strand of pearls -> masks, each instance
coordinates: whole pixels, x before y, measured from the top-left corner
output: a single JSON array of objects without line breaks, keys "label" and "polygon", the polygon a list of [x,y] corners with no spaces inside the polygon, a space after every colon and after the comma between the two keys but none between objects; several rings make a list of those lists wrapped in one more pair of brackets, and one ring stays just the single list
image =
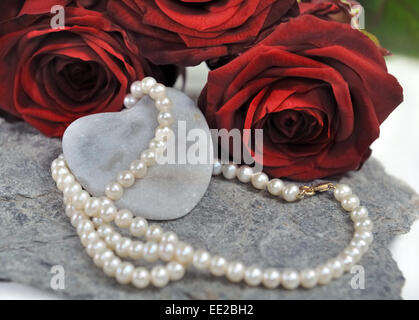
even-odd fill
[{"label": "strand of pearls", "polygon": [[[274,268],[263,269],[255,265],[245,266],[241,261],[229,261],[224,257],[217,255],[212,256],[208,251],[194,248],[191,244],[181,241],[176,234],[170,231],[166,232],[157,224],[150,224],[143,217],[136,217],[127,209],[117,209],[114,202],[122,197],[124,188],[128,188],[146,175],[147,169],[155,164],[157,155],[173,132],[170,127],[174,120],[170,112],[172,103],[167,96],[165,87],[149,77],[131,84],[131,93],[125,98],[124,105],[129,109],[143,96],[147,94],[155,100],[156,107],[159,111],[158,120],[160,125],[156,130],[155,138],[150,141],[149,149],[142,152],[139,159],[133,161],[128,169],[119,173],[115,181],[107,184],[104,197],[93,197],[83,189],[68,167],[63,155],[52,161],[51,174],[59,190],[63,192],[66,214],[75,228],[86,251],[97,267],[102,268],[105,274],[116,279],[121,284],[131,284],[138,288],[145,288],[151,284],[157,287],[164,287],[171,281],[181,280],[189,266],[202,270],[206,270],[216,277],[224,276],[233,283],[244,281],[249,286],[263,285],[271,290],[280,286],[290,290],[299,287],[312,288],[318,285],[324,285],[339,277],[361,259],[373,241],[372,222],[368,217],[368,210],[360,204],[359,198],[353,194],[349,186],[342,184],[335,186],[331,184],[336,200],[340,202],[344,210],[348,211],[354,223],[355,232],[349,245],[337,256],[316,267],[299,271],[292,269],[281,270]],[[294,184],[285,184],[279,179],[270,179],[262,172],[254,172],[251,167],[232,164],[222,164],[217,158],[214,162],[213,175],[222,175],[227,179],[231,180],[236,178],[243,183],[251,183],[257,190],[267,190],[271,195],[281,197],[286,201],[291,202],[301,199],[306,195],[312,195],[313,188],[303,189]],[[137,267],[133,265],[133,260],[143,260],[149,263],[163,261],[150,269],[141,266]],[[112,223],[119,228],[128,230],[133,237],[141,238],[145,241],[125,237],[115,229]]]}]

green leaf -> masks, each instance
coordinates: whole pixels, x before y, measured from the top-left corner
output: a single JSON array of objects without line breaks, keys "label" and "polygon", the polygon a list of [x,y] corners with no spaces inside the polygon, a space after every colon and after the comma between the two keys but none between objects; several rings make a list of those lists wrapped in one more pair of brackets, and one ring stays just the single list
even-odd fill
[{"label": "green leaf", "polygon": [[381,45],[377,37],[373,34],[365,30],[359,30],[368,37],[375,43],[377,47],[381,47]]},{"label": "green leaf", "polygon": [[366,16],[365,21],[367,30],[377,36],[382,46],[394,53],[402,53],[419,57],[419,0],[358,0],[364,7]]}]

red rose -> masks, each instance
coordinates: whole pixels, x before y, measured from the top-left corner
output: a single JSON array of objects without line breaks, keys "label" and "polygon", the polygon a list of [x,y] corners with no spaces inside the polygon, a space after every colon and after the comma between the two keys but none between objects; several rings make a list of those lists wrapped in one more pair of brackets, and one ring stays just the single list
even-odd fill
[{"label": "red rose", "polygon": [[196,65],[203,61],[231,54],[251,45],[261,33],[281,21],[284,16],[294,16],[298,14],[298,6],[296,0],[157,0],[109,0],[108,7],[108,12],[118,23],[135,32],[138,36],[139,43],[146,57],[157,64]]},{"label": "red rose", "polygon": [[402,100],[402,89],[395,78],[388,74],[384,60],[379,50],[369,38],[345,24],[326,21],[310,15],[304,15],[278,26],[272,34],[259,44],[223,67],[210,72],[207,84],[200,97],[200,107],[205,113],[212,128],[264,129],[263,163],[265,171],[276,177],[286,177],[298,180],[308,180],[341,174],[350,170],[358,169],[370,154],[369,146],[379,135],[379,126]]},{"label": "red rose", "polygon": [[[68,125],[77,118],[93,113],[119,111],[122,107],[124,97],[131,82],[151,74],[163,81],[161,68],[153,68],[142,56],[125,31],[108,20],[104,14],[80,8],[70,7],[65,8],[65,29],[51,29],[50,24],[52,16],[49,12],[52,8],[45,2],[26,1],[4,15],[5,19],[0,21],[0,108],[28,122],[48,136],[61,136]],[[53,0],[54,4],[61,1]]]}]

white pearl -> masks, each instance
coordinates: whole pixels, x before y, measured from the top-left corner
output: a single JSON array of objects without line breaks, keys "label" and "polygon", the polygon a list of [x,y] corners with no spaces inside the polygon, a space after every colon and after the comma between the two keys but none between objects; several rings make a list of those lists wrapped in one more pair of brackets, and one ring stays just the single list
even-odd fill
[{"label": "white pearl", "polygon": [[114,277],[116,272],[116,269],[120,266],[121,262],[121,259],[117,257],[113,257],[113,258],[104,262],[103,269],[104,273],[108,276]]},{"label": "white pearl", "polygon": [[117,181],[122,187],[127,188],[131,187],[134,183],[135,181],[135,177],[133,173],[130,171],[127,170],[120,172],[117,177]]},{"label": "white pearl", "polygon": [[142,81],[142,89],[144,93],[145,94],[149,94],[151,89],[157,82],[154,78],[150,77],[145,77]]},{"label": "white pearl", "polygon": [[150,89],[150,93],[149,94],[152,99],[156,100],[161,99],[166,97],[166,88],[164,85],[157,83]]},{"label": "white pearl", "polygon": [[135,106],[138,101],[132,94],[127,94],[124,99],[123,103],[126,108],[129,109]]},{"label": "white pearl", "polygon": [[213,170],[212,174],[215,176],[220,175],[222,172],[222,165],[220,160],[218,159],[214,159],[213,166]]},{"label": "white pearl", "polygon": [[113,249],[113,247],[111,245],[111,241],[112,237],[115,233],[119,233],[115,231],[112,231],[112,232],[108,234],[103,238],[101,237],[110,248]]},{"label": "white pearl", "polygon": [[100,237],[104,238],[108,235],[113,234],[114,231],[112,227],[108,224],[103,224],[97,228],[97,231],[100,236]]},{"label": "white pearl", "polygon": [[84,220],[80,222],[79,223],[77,227],[77,233],[80,237],[83,233],[87,232],[94,231],[94,227],[93,223],[89,220]]},{"label": "white pearl", "polygon": [[65,205],[70,204],[72,204],[72,199],[68,197],[64,196],[63,197],[63,202]]},{"label": "white pearl", "polygon": [[[64,192],[64,190],[68,190],[67,186],[68,187],[76,183],[75,179],[73,175],[69,173],[65,173],[67,174],[59,175],[56,180],[56,185],[58,189],[62,192]],[[63,169],[62,167],[61,169]]]},{"label": "white pearl", "polygon": [[157,150],[155,151],[161,154],[164,151],[166,147],[166,142],[162,140],[156,139],[158,138],[154,138],[150,141],[149,146],[149,148],[152,149]]},{"label": "white pearl", "polygon": [[51,164],[51,171],[56,168],[59,167],[66,167],[67,165],[65,160],[63,159],[58,159],[58,158],[54,160]]},{"label": "white pearl", "polygon": [[169,242],[161,242],[159,245],[159,255],[161,260],[165,261],[169,261],[173,259],[175,252],[176,248],[175,243]]},{"label": "white pearl", "polygon": [[239,181],[243,183],[247,183],[251,181],[252,180],[253,170],[251,167],[247,166],[241,166],[237,171],[237,177]]},{"label": "white pearl", "polygon": [[143,259],[149,262],[154,262],[158,260],[159,256],[159,245],[155,242],[146,242],[143,249]]},{"label": "white pearl", "polygon": [[178,236],[173,232],[170,231],[168,232],[163,233],[161,240],[161,242],[167,242],[176,243],[178,240]]},{"label": "white pearl", "polygon": [[114,254],[111,250],[105,250],[104,252],[95,254],[94,258],[93,259],[94,262],[97,267],[101,268],[103,267],[105,262],[111,259],[116,256]]},{"label": "white pearl", "polygon": [[140,157],[145,163],[148,167],[153,166],[156,162],[156,151],[152,149],[147,149],[142,152]]},{"label": "white pearl", "polygon": [[90,197],[89,193],[83,190],[80,193],[73,196],[71,201],[75,208],[75,209],[79,210],[83,209]]},{"label": "white pearl", "polygon": [[171,128],[170,128],[166,126],[159,126],[156,130],[155,132],[155,136],[157,139],[166,141],[170,139],[172,137],[174,137],[174,133]]},{"label": "white pearl", "polygon": [[367,218],[361,220],[359,220],[354,223],[354,229],[357,231],[372,231],[373,227],[373,223],[371,219]]},{"label": "white pearl", "polygon": [[341,277],[344,271],[342,262],[338,259],[333,259],[329,261],[328,261],[326,265],[329,267],[332,272],[332,275],[334,279]]},{"label": "white pearl", "polygon": [[[102,238],[108,246],[109,248],[114,249],[115,245],[122,239],[122,236],[116,231],[114,231],[108,234],[103,238]],[[117,239],[114,240],[116,240],[114,244],[112,241],[112,240],[115,235],[116,235]]]},{"label": "white pearl", "polygon": [[156,103],[155,101],[156,108],[160,111],[170,111],[172,108],[172,101],[167,97],[162,97],[164,98],[157,99]]},{"label": "white pearl", "polygon": [[170,280],[175,281],[179,280],[184,276],[185,272],[186,271],[184,266],[178,262],[172,261],[173,262],[169,262],[166,266],[167,270],[168,271]]},{"label": "white pearl", "polygon": [[76,211],[73,205],[71,204],[67,204],[65,208],[65,213],[67,217],[71,218],[72,216]]},{"label": "white pearl", "polygon": [[101,206],[101,201],[100,199],[95,197],[90,197],[85,204],[84,209],[85,213],[90,217],[94,217],[99,215],[99,213]]},{"label": "white pearl", "polygon": [[113,205],[114,204],[113,201],[112,201],[108,198],[104,196],[103,196],[99,198],[101,201],[101,206]]},{"label": "white pearl", "polygon": [[160,288],[161,287],[163,287],[168,284],[169,280],[169,274],[167,269],[163,266],[157,266],[153,268],[151,272],[151,281],[153,285]]},{"label": "white pearl", "polygon": [[151,279],[149,271],[145,268],[141,267],[139,267],[135,269],[132,275],[132,284],[136,287],[142,289],[147,287],[150,283]]},{"label": "white pearl", "polygon": [[121,242],[122,238],[122,237],[119,233],[115,232],[114,233],[108,236],[106,236],[105,240],[106,242],[109,246],[110,247],[114,249],[116,246],[117,245]]},{"label": "white pearl", "polygon": [[102,218],[98,217],[93,217],[91,220],[95,226],[96,227],[97,227],[103,224],[104,222]]},{"label": "white pearl", "polygon": [[279,271],[277,269],[273,268],[268,268],[270,269],[266,269],[263,273],[263,281],[262,279],[263,284],[266,288],[273,289],[278,287],[280,283],[281,279],[281,275]]},{"label": "white pearl", "polygon": [[352,194],[352,190],[351,189],[348,185],[344,184],[338,184],[335,189],[334,192],[335,199],[340,202],[343,198]]},{"label": "white pearl", "polygon": [[209,266],[211,260],[211,256],[207,251],[200,249],[195,252],[193,258],[193,266],[198,269],[201,270],[207,269]]},{"label": "white pearl", "polygon": [[300,282],[302,287],[309,289],[315,287],[317,284],[319,276],[318,275],[317,271],[313,269],[305,269],[300,272]]},{"label": "white pearl", "polygon": [[373,241],[373,236],[372,232],[368,231],[358,231],[354,233],[353,239],[356,240],[361,240],[361,239],[365,241],[370,246]]},{"label": "white pearl", "polygon": [[300,191],[299,187],[295,184],[289,184],[285,186],[282,191],[282,196],[284,199],[285,200],[289,202],[293,202],[296,201],[300,192]]},{"label": "white pearl", "polygon": [[354,222],[368,218],[368,212],[367,208],[363,206],[360,206],[354,210],[351,211],[350,215],[353,222]]},{"label": "white pearl", "polygon": [[60,177],[64,175],[70,174],[69,170],[65,167],[54,167],[56,168],[52,169],[52,172],[51,172],[53,180],[56,182],[57,182],[58,177]]},{"label": "white pearl", "polygon": [[93,257],[95,254],[103,252],[108,249],[107,248],[105,242],[101,240],[96,240],[98,241],[93,241],[89,243],[88,244],[86,247],[86,251],[90,257]]},{"label": "white pearl", "polygon": [[253,175],[251,180],[253,187],[259,190],[263,190],[266,189],[267,183],[268,185],[269,180],[268,176],[264,173],[262,172],[258,172]]},{"label": "white pearl", "polygon": [[90,231],[92,232],[88,232],[81,235],[80,238],[81,242],[83,246],[87,246],[90,242],[94,242],[95,241],[100,240],[100,238],[99,234],[95,231]]},{"label": "white pearl", "polygon": [[346,248],[344,248],[346,249],[342,252],[347,255],[352,256],[352,259],[353,257],[355,263],[356,263],[361,259],[362,255],[361,251],[356,247],[352,247],[350,246]]},{"label": "white pearl", "polygon": [[361,254],[363,254],[368,251],[369,246],[367,242],[366,241],[361,239],[356,239],[358,240],[352,239],[349,245],[357,248],[360,250]]},{"label": "white pearl", "polygon": [[139,259],[143,257],[143,255],[144,243],[143,243],[139,241],[132,241],[131,245],[128,251],[128,254],[130,258],[135,259]]},{"label": "white pearl", "polygon": [[328,265],[322,265],[318,267],[317,266],[318,279],[318,283],[321,285],[329,284],[333,277],[333,275],[332,271]]},{"label": "white pearl", "polygon": [[245,270],[245,266],[241,262],[233,261],[228,264],[226,272],[226,277],[232,282],[240,282],[244,277]]},{"label": "white pearl", "polygon": [[258,286],[262,281],[263,276],[263,272],[259,267],[255,266],[250,266],[252,267],[247,268],[244,275],[244,279],[247,284],[251,286]]},{"label": "white pearl", "polygon": [[226,271],[227,265],[228,264],[226,259],[220,256],[213,256],[210,262],[210,266],[209,268],[211,273],[215,276],[222,276],[224,275]]},{"label": "white pearl", "polygon": [[123,257],[128,257],[129,253],[129,250],[132,244],[132,240],[128,238],[123,237],[115,246],[115,250],[118,256]]},{"label": "white pearl", "polygon": [[79,222],[86,219],[86,216],[81,212],[75,212],[72,216],[70,221],[71,221],[72,226],[76,228],[78,226]]},{"label": "white pearl", "polygon": [[351,269],[354,265],[356,263],[354,258],[350,255],[344,254],[346,253],[341,253],[338,257],[339,260],[341,261],[343,268],[344,271],[350,271]]},{"label": "white pearl", "polygon": [[280,196],[284,187],[284,184],[282,180],[278,179],[274,179],[270,180],[267,186],[269,193],[275,196]]},{"label": "white pearl", "polygon": [[57,180],[57,188],[61,191],[63,191],[65,188],[67,186],[74,183],[75,181],[74,176],[70,174],[65,174],[63,175],[58,177]]},{"label": "white pearl", "polygon": [[105,193],[108,198],[112,200],[120,200],[123,194],[123,187],[117,182],[112,182],[107,185],[105,189]]},{"label": "white pearl", "polygon": [[161,242],[160,241],[163,235],[163,231],[161,227],[155,224],[149,226],[145,235],[145,238],[149,241]]},{"label": "white pearl", "polygon": [[298,272],[294,270],[290,269],[287,269],[283,271],[281,275],[281,283],[283,287],[289,290],[292,290],[298,287],[300,280]]},{"label": "white pearl", "polygon": [[223,164],[222,171],[223,175],[226,179],[231,180],[235,178],[236,178],[237,170],[237,165],[233,164],[225,164],[224,166]]},{"label": "white pearl", "polygon": [[79,194],[82,190],[82,188],[80,184],[76,182],[72,183],[74,184],[67,185],[65,189],[64,188],[63,193],[65,197],[69,197],[71,198],[75,195]]},{"label": "white pearl", "polygon": [[115,218],[115,223],[118,227],[123,228],[129,228],[131,225],[133,220],[133,216],[132,212],[127,209],[122,209],[118,211]]},{"label": "white pearl", "polygon": [[116,269],[115,276],[117,281],[121,284],[127,284],[131,282],[133,274],[135,268],[133,264],[126,262],[122,262]]},{"label": "white pearl", "polygon": [[341,203],[342,208],[347,211],[352,211],[356,209],[360,205],[360,201],[358,197],[357,196],[352,194],[353,195],[349,195],[342,198]]},{"label": "white pearl", "polygon": [[163,111],[165,112],[160,112],[157,117],[157,119],[158,123],[162,126],[170,126],[174,121],[174,117],[173,117],[172,113],[171,113],[167,111]]},{"label": "white pearl", "polygon": [[141,160],[134,160],[130,165],[130,170],[137,179],[143,178],[146,175],[147,171],[147,165],[145,161]]},{"label": "white pearl", "polygon": [[131,84],[130,89],[131,94],[134,98],[139,99],[143,97],[144,95],[144,93],[142,87],[142,82],[140,81],[136,81]]},{"label": "white pearl", "polygon": [[101,207],[100,212],[100,219],[101,217],[104,222],[110,222],[114,220],[117,213],[117,208],[112,203],[103,205],[103,201]]},{"label": "white pearl", "polygon": [[194,252],[194,250],[192,246],[184,242],[178,242],[176,245],[175,257],[177,261],[183,264],[187,264],[191,263],[193,258]]},{"label": "white pearl", "polygon": [[140,217],[137,217],[133,219],[133,220],[130,227],[130,233],[134,236],[139,237],[143,236],[146,232],[148,228],[148,224],[146,220],[144,218]]}]

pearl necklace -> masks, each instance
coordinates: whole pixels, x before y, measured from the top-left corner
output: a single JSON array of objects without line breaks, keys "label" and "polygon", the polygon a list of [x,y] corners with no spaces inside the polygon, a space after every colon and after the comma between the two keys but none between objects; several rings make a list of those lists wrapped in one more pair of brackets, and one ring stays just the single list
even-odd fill
[{"label": "pearl necklace", "polygon": [[[86,251],[97,267],[102,268],[105,274],[116,279],[121,284],[131,284],[138,288],[144,288],[151,284],[157,287],[163,287],[171,281],[181,280],[189,266],[202,270],[207,270],[216,277],[224,276],[233,283],[244,281],[249,286],[263,285],[270,289],[276,288],[280,285],[289,290],[299,287],[312,288],[318,285],[324,285],[348,272],[361,258],[373,241],[372,222],[368,217],[368,210],[360,205],[360,201],[348,185],[327,183],[312,187],[293,184],[285,184],[279,179],[270,180],[264,172],[255,173],[251,167],[232,164],[222,164],[217,158],[214,162],[213,175],[221,175],[230,180],[237,178],[241,183],[250,183],[258,190],[267,190],[271,195],[281,197],[289,203],[320,192],[333,191],[335,199],[340,202],[344,210],[350,212],[350,216],[354,223],[354,236],[348,246],[337,256],[314,268],[305,269],[299,272],[293,269],[279,270],[275,268],[262,269],[257,266],[246,267],[241,261],[229,261],[221,256],[213,256],[205,250],[195,250],[192,245],[179,240],[174,232],[164,232],[161,227],[155,224],[150,225],[143,217],[136,217],[127,209],[117,209],[114,202],[123,196],[124,189],[132,186],[136,179],[141,179],[147,174],[147,168],[155,165],[157,154],[165,145],[169,136],[173,133],[170,127],[174,120],[171,110],[172,102],[167,96],[165,86],[148,77],[131,85],[131,92],[124,100],[124,105],[128,108],[133,107],[141,97],[147,94],[155,101],[155,105],[159,112],[157,119],[159,124],[147,150],[143,151],[139,159],[132,162],[129,169],[119,173],[115,182],[109,183],[105,189],[106,197],[93,197],[81,187],[68,167],[63,154],[53,161],[51,167],[52,176],[59,190],[63,192],[66,214],[75,228]],[[143,267],[136,267],[130,261],[122,261],[123,257],[133,260],[142,259],[150,263],[159,260],[164,262],[150,269]],[[112,222],[119,228],[128,229],[133,237],[145,237],[145,242],[133,240],[118,233],[111,224]]]}]

